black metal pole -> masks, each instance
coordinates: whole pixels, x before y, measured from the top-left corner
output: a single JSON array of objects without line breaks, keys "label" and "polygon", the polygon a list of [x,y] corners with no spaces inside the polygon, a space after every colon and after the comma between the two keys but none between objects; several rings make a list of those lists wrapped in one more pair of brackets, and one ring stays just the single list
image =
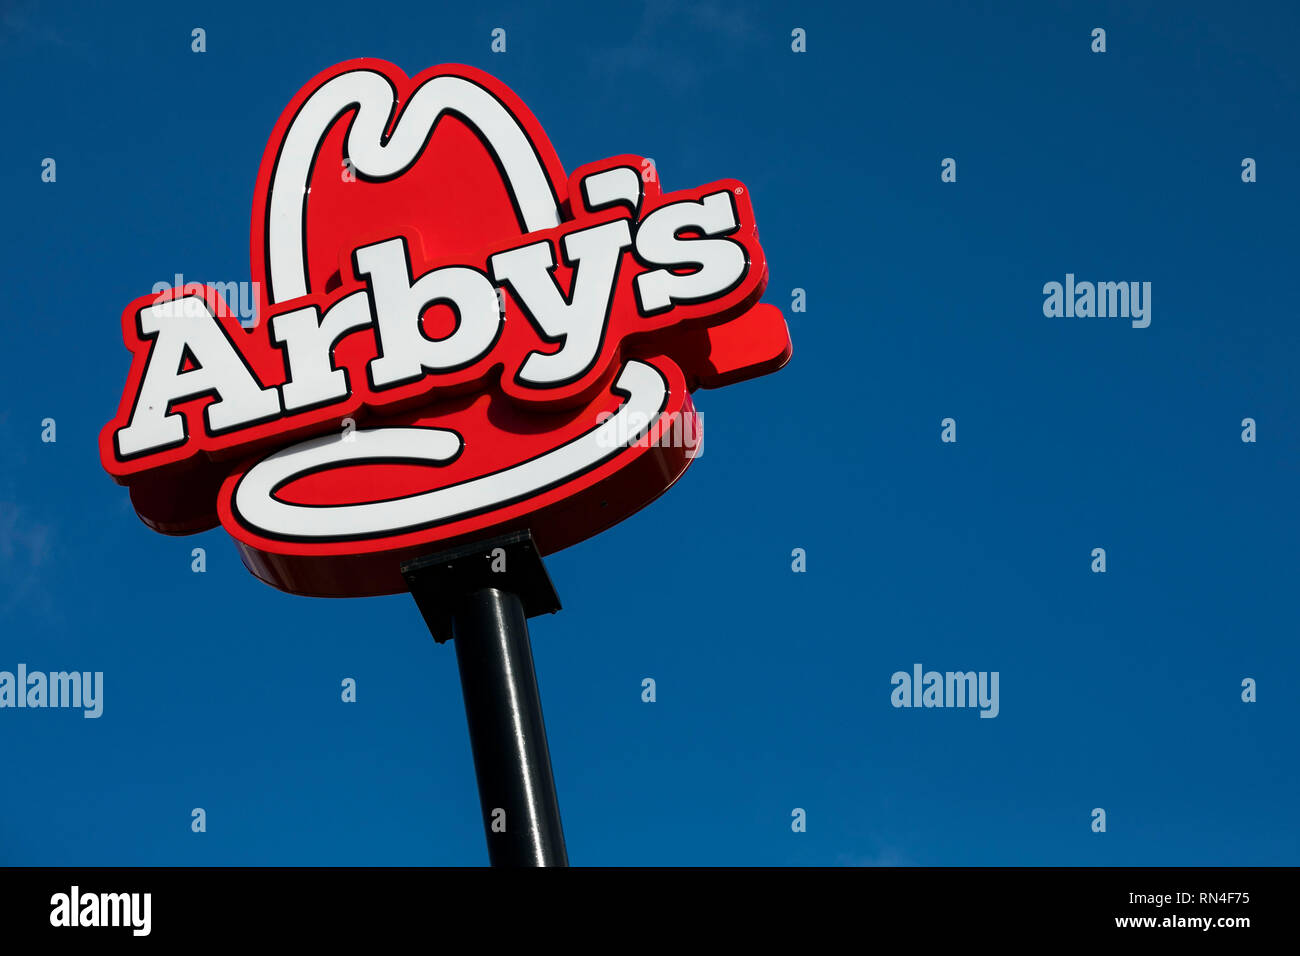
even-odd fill
[{"label": "black metal pole", "polygon": [[515,593],[486,587],[467,596],[453,614],[453,632],[490,859],[493,866],[566,866],[568,862],[526,619],[520,599]]},{"label": "black metal pole", "polygon": [[454,638],[490,862],[495,866],[568,866],[567,857],[526,618],[559,610],[560,604],[529,531],[513,533],[403,563],[401,571],[434,639],[441,643]]}]

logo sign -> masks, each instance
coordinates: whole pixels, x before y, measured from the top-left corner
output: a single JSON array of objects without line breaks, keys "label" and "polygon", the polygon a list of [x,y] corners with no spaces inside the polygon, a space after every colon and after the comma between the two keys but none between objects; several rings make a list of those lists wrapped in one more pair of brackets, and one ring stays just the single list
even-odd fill
[{"label": "logo sign", "polygon": [[789,359],[791,344],[780,310],[758,302],[768,279],[748,189],[733,179],[666,193],[651,160],[626,154],[581,166],[567,176],[540,124],[510,89],[483,72],[464,66],[439,66],[410,79],[389,63],[367,59],[341,63],[318,76],[292,99],[273,131],[256,180],[250,255],[257,313],[248,328],[217,288],[196,284],[143,296],[126,307],[121,325],[131,364],[119,410],[99,436],[102,465],[129,493],[139,517],[160,533],[189,534],[221,524],[236,541],[248,569],[275,588],[307,595],[353,596],[404,592],[400,561],[488,535],[529,528],[544,555],[608,528],[655,499],[678,479],[699,451],[702,431],[691,393],[775,371]]}]

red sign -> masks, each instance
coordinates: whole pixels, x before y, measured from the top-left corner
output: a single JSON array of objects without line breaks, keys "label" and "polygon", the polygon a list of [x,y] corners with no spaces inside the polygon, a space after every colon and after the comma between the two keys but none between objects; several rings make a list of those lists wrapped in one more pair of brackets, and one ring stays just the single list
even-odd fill
[{"label": "red sign", "polygon": [[411,79],[386,62],[366,59],[340,63],[317,77],[292,99],[271,135],[256,182],[251,239],[256,321],[246,329],[219,288],[193,284],[140,297],[125,308],[121,327],[132,361],[119,411],[99,436],[102,465],[129,493],[139,517],[160,533],[189,534],[220,524],[233,536],[250,571],[276,588],[308,595],[353,596],[403,592],[399,561],[492,534],[529,527],[542,554],[569,546],[625,518],[671,487],[697,453],[701,433],[690,393],[772,372],[786,363],[792,346],[779,309],[758,303],[768,277],[747,188],[733,179],[662,193],[653,162],[625,154],[565,172],[539,123],[513,93],[490,75],[466,66],[438,66]]}]

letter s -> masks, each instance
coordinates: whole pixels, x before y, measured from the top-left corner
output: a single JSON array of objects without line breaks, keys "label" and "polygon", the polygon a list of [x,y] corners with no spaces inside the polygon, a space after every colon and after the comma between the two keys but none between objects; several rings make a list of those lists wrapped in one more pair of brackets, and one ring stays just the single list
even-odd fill
[{"label": "letter s", "polygon": [[[641,260],[662,267],[639,275],[634,282],[639,309],[643,315],[652,315],[669,310],[677,304],[704,301],[724,294],[737,286],[748,271],[748,257],[743,246],[726,237],[739,228],[738,217],[730,191],[725,189],[695,201],[681,201],[663,206],[648,215],[638,228],[635,243],[636,253]],[[679,238],[678,233],[684,230],[699,230],[706,238]],[[696,270],[683,276],[669,270],[695,266]]]}]

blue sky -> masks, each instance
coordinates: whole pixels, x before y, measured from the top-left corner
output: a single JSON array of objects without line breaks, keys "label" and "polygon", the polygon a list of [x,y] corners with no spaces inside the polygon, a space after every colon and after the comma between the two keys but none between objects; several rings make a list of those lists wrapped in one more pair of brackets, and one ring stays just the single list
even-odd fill
[{"label": "blue sky", "polygon": [[[95,436],[116,408],[128,363],[118,323],[124,305],[179,272],[200,281],[248,280],[248,221],[258,160],[282,106],[320,69],[357,55],[386,58],[412,73],[445,61],[484,67],[515,89],[545,126],[566,168],[628,151],[654,158],[666,190],[736,176],[750,189],[772,275],[766,298],[787,311],[795,357],[781,373],[697,396],[707,451],[665,497],[613,530],[547,559],[565,611],[532,623],[533,642],[570,857],[577,864],[1193,865],[1299,863],[1297,724],[1296,361],[1297,11],[1293,5],[1041,4],[567,4],[390,4],[144,4],[129,16],[111,5],[15,3],[0,13],[0,73],[10,133],[1,160],[8,360],[0,388],[0,669],[103,671],[105,713],[0,709],[0,864],[482,864],[486,857],[453,648],[432,643],[409,596],[329,602],[280,594],[247,574],[224,531],[173,539],[148,531],[98,464]],[[920,662],[928,669],[1000,672],[1000,711],[892,708],[890,675]],[[1152,322],[1044,316],[1042,286],[1070,273],[1082,280],[1152,282]],[[192,547],[207,548],[207,573],[190,572]],[[492,28],[507,29],[507,53],[489,52]],[[357,679],[358,703],[340,702],[342,678]],[[957,183],[940,182],[942,158],[957,159]],[[940,443],[942,418],[957,420],[957,443]],[[791,289],[806,289],[807,312],[790,313]],[[791,572],[791,549],[807,549],[807,573]],[[190,832],[193,807],[207,810],[207,833]],[[190,52],[192,28],[206,29],[207,53]],[[1240,441],[1242,418],[1257,420],[1258,442]],[[1107,52],[1090,52],[1092,28],[1107,30]],[[1242,158],[1257,160],[1258,182],[1241,182]],[[42,419],[57,420],[57,443],[41,443]],[[793,28],[807,30],[807,53],[790,51]],[[1090,572],[1095,547],[1107,549],[1107,573]],[[1243,678],[1258,681],[1258,702],[1240,700]],[[642,678],[657,680],[657,702],[641,702]],[[791,832],[792,809],[807,810],[807,833]],[[1092,808],[1107,810],[1107,832],[1091,831]],[[43,158],[57,160],[57,182],[41,182]]]}]

